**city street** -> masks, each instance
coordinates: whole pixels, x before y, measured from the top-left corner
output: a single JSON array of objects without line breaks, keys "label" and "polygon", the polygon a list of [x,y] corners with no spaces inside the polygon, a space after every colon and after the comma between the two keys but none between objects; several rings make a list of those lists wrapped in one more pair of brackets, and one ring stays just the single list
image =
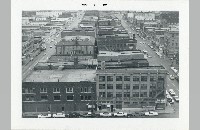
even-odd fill
[{"label": "city street", "polygon": [[[168,70],[169,74],[167,77],[167,90],[172,89],[175,91],[176,95],[180,96],[179,95],[179,84],[177,80],[171,80],[169,76],[172,75],[177,75],[171,69],[171,63],[170,59],[165,57],[166,58],[160,58],[156,53],[156,51],[154,51],[147,45],[150,44],[150,41],[141,39],[137,34],[137,32],[135,30],[131,29],[127,22],[125,22],[124,18],[123,20],[121,15],[117,14],[118,19],[122,21],[121,22],[122,26],[126,29],[128,29],[128,33],[132,32],[131,33],[130,35],[135,34],[137,41],[137,49],[142,50],[140,51],[146,50],[148,55],[151,56],[152,56],[152,58],[148,58],[147,56],[147,60],[149,61],[149,65],[152,66],[161,65],[165,67]],[[176,102],[171,106],[175,108],[175,114],[170,114],[170,116],[177,117],[178,117],[179,105],[180,104]],[[144,43],[146,44],[143,44]]]},{"label": "city street", "polygon": [[[51,55],[55,54],[55,47],[54,43],[55,44],[61,40],[60,35],[63,30],[62,29],[58,32],[57,32],[54,34],[46,37],[46,39],[47,39],[49,40],[45,42],[46,48],[47,49],[43,51],[31,61],[29,63],[22,67],[22,80],[26,78],[31,72],[36,64],[39,62],[47,62],[47,61],[51,56]],[[68,25],[65,25],[64,28],[70,29],[74,28],[77,28],[78,26],[78,24],[82,19],[84,15],[83,16],[83,12],[78,12],[78,14],[76,18],[75,17],[73,22]],[[57,34],[56,33],[60,34],[58,35],[60,36],[56,37]],[[52,39],[55,39],[53,42]],[[52,46],[52,48],[49,47]]]}]

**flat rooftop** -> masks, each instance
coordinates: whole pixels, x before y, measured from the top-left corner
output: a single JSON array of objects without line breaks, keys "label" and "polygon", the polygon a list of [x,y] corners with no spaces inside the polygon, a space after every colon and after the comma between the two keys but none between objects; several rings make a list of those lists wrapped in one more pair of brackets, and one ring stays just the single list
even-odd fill
[{"label": "flat rooftop", "polygon": [[43,70],[33,71],[32,74],[27,77],[24,81],[25,82],[58,82],[59,79],[59,82],[75,82],[86,81],[95,82],[96,70],[92,69],[66,69],[64,70]]}]

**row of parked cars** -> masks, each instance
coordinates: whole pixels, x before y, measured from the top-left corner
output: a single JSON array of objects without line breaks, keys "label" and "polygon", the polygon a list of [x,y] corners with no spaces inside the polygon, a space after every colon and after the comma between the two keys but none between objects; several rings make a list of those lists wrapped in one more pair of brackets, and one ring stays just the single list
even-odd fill
[{"label": "row of parked cars", "polygon": [[51,113],[47,114],[40,114],[39,113],[38,118],[101,118],[106,117],[110,118],[115,117],[124,117],[129,118],[138,117],[153,116],[158,116],[158,113],[154,111],[149,111],[147,112],[136,112],[132,113],[120,112],[113,113],[107,112],[96,113],[88,112],[84,114],[76,113],[78,112],[73,112],[66,114],[62,113],[50,114]]},{"label": "row of parked cars", "polygon": [[169,91],[166,91],[166,95],[167,101],[171,104],[175,103],[174,102],[174,101],[179,102],[179,98],[176,94],[173,89],[169,89]]}]

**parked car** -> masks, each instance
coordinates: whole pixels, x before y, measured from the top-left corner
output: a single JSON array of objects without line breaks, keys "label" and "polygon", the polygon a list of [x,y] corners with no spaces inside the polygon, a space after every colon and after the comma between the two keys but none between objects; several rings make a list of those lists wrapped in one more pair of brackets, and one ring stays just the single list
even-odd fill
[{"label": "parked car", "polygon": [[144,113],[140,112],[137,112],[133,113],[134,118],[135,117],[139,117],[144,116]]},{"label": "parked car", "polygon": [[153,57],[149,55],[148,58],[152,58]]},{"label": "parked car", "polygon": [[150,112],[145,112],[145,114],[143,115],[148,116],[158,116],[158,113],[153,111],[148,111]]},{"label": "parked car", "polygon": [[177,96],[173,96],[174,100],[177,102],[179,102],[179,97]]},{"label": "parked car", "polygon": [[82,117],[90,118],[94,118],[95,116],[95,114],[91,112],[88,112],[84,114],[83,113]]},{"label": "parked car", "polygon": [[39,113],[38,118],[50,118],[51,116],[51,114],[40,114]]},{"label": "parked car", "polygon": [[174,101],[172,97],[171,100],[169,102],[170,104],[174,104]]},{"label": "parked car", "polygon": [[65,114],[63,113],[57,113],[52,115],[54,116],[52,117],[57,118],[65,118]]},{"label": "parked car", "polygon": [[176,94],[173,89],[169,89],[169,94],[172,96],[176,96]]},{"label": "parked car", "polygon": [[126,117],[127,115],[127,113],[122,112],[121,112],[114,113],[114,116],[117,117]]},{"label": "parked car", "polygon": [[101,114],[100,112],[100,117],[111,117],[113,115],[111,113],[107,112],[102,112]]},{"label": "parked car", "polygon": [[70,118],[77,118],[81,117],[81,114],[74,112],[67,114],[66,116]]},{"label": "parked car", "polygon": [[49,47],[52,48],[52,46]]}]

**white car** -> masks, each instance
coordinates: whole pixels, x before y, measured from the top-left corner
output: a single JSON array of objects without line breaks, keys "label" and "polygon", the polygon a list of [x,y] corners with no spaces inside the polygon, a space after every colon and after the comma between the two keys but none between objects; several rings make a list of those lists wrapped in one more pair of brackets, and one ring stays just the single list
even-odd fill
[{"label": "white car", "polygon": [[177,96],[173,96],[174,100],[177,102],[179,102],[179,97]]},{"label": "white car", "polygon": [[101,114],[100,112],[100,117],[111,117],[113,115],[111,113],[107,112],[102,112]]},{"label": "white car", "polygon": [[173,80],[175,79],[175,76],[174,75],[170,75],[170,79]]},{"label": "white car", "polygon": [[153,111],[148,111],[150,112],[145,112],[145,116],[158,116],[158,113]]},{"label": "white car", "polygon": [[169,89],[169,92],[171,96],[176,96],[176,94],[173,89]]},{"label": "white car", "polygon": [[148,58],[152,58],[153,57],[149,55]]},{"label": "white car", "polygon": [[114,113],[114,116],[117,117],[126,117],[127,115],[127,113],[122,112],[121,112]]},{"label": "white car", "polygon": [[52,117],[57,118],[65,118],[65,114],[63,113],[57,113],[52,115],[54,116]]},{"label": "white car", "polygon": [[51,116],[51,114],[40,114],[39,113],[38,118],[50,118]]}]

